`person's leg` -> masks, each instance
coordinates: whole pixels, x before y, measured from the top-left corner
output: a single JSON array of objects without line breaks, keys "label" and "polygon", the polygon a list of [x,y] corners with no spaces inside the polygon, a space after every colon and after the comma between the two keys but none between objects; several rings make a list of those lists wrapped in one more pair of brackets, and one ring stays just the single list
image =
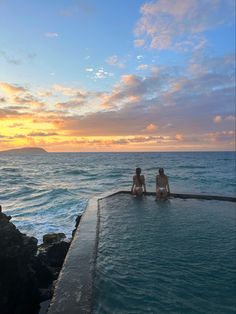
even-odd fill
[{"label": "person's leg", "polygon": [[165,188],[162,193],[162,196],[165,201],[167,198],[167,190]]},{"label": "person's leg", "polygon": [[143,191],[142,187],[137,187],[136,190],[136,195],[138,196],[142,196],[143,192]]},{"label": "person's leg", "polygon": [[159,188],[157,188],[156,193],[156,198],[158,201],[161,197],[161,192]]}]

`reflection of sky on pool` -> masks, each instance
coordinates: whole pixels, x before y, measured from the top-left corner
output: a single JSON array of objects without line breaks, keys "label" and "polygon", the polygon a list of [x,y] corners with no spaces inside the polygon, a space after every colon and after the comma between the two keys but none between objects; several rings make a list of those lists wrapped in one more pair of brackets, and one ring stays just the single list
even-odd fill
[{"label": "reflection of sky on pool", "polygon": [[129,195],[118,195],[100,201],[100,228],[95,286],[96,294],[95,313],[234,313],[236,309],[235,304],[236,284],[235,269],[235,203],[217,201],[173,199],[168,202],[155,203],[154,197],[145,197],[141,200],[136,199]]}]

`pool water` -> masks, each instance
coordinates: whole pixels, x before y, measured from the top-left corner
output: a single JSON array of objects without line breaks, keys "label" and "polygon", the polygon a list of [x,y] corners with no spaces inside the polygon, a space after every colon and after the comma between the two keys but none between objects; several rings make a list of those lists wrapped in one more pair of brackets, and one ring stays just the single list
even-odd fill
[{"label": "pool water", "polygon": [[99,238],[96,264],[94,313],[110,314],[123,313],[135,314],[142,313],[222,313],[236,313],[236,273],[235,269],[236,257],[236,233],[235,229],[236,215],[235,203],[220,201],[172,199],[166,202],[155,202],[154,197],[148,196],[140,200],[130,195],[120,194],[99,201]]}]

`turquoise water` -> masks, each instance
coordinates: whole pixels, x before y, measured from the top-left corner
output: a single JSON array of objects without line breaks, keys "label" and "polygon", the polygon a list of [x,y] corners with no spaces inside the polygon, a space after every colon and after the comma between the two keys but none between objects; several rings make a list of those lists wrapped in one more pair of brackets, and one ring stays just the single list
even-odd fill
[{"label": "turquoise water", "polygon": [[130,189],[132,184],[132,177],[136,166],[141,167],[146,178],[147,191],[155,191],[155,177],[159,167],[164,167],[169,179],[172,192],[216,194],[232,196],[236,196],[235,173],[235,152],[214,152],[210,153],[198,152],[194,153],[55,153],[36,155],[0,155],[0,203],[3,207],[3,210],[13,217],[12,220],[22,232],[35,236],[41,241],[42,235],[48,232],[63,232],[69,237],[74,226],[75,218],[79,212],[83,212],[90,197],[114,188],[123,188]]},{"label": "turquoise water", "polygon": [[172,199],[168,202],[155,202],[153,197],[144,197],[141,201],[129,195],[124,194],[111,197],[100,201],[100,226],[95,283],[95,300],[94,313],[104,314],[161,313],[211,314],[215,313],[224,314],[236,312],[236,231],[235,227],[236,219],[236,212],[235,203],[214,201]]}]

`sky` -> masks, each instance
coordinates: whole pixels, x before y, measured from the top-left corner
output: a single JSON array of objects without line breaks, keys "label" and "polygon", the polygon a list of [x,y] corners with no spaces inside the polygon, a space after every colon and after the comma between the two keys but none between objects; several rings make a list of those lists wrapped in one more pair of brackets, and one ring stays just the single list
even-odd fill
[{"label": "sky", "polygon": [[156,0],[152,1],[130,0],[31,0],[0,0],[0,150],[25,147],[41,147],[50,152],[163,151],[218,151],[235,150],[235,0]]}]

